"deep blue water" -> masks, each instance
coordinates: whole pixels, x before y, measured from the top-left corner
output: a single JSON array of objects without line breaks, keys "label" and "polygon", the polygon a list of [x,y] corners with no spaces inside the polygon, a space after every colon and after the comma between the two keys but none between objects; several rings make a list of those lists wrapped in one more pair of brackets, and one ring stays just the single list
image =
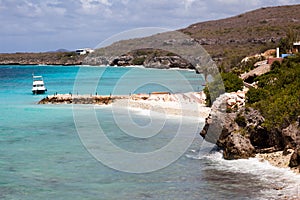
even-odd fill
[{"label": "deep blue water", "polygon": [[[297,186],[299,177],[292,175],[289,171],[274,168],[265,163],[260,163],[254,159],[238,161],[224,161],[217,152],[201,159],[196,159],[202,140],[197,134],[203,126],[203,120],[190,119],[184,122],[187,127],[197,127],[196,134],[193,142],[179,159],[162,169],[153,172],[137,174],[123,172],[107,167],[93,157],[82,143],[75,126],[72,105],[39,105],[35,104],[46,95],[31,95],[32,73],[43,76],[49,94],[59,93],[102,94],[111,94],[146,93],[156,91],[189,92],[191,88],[195,91],[201,90],[203,82],[202,76],[189,71],[153,70],[138,68],[65,67],[59,66],[0,66],[0,198],[5,200],[16,199],[28,200],[37,199],[62,199],[66,200],[99,199],[187,199],[265,199],[278,198],[292,192],[297,193]],[[158,134],[150,138],[137,138],[129,136],[115,123],[114,114],[126,120],[129,111],[123,109],[117,110],[113,113],[110,106],[96,107],[94,111],[101,127],[114,144],[130,152],[140,153],[158,150],[168,144],[173,138],[179,127],[180,119],[175,117],[163,119],[156,115],[149,116],[140,111],[131,111],[132,122],[144,127],[142,135],[155,130],[155,126],[146,127],[151,121],[157,123],[165,121],[163,128],[159,129]],[[286,184],[286,190],[275,191],[273,185]],[[93,127],[88,123],[79,125],[94,132]],[[80,114],[85,117],[87,106],[82,106]],[[143,166],[143,163],[129,163],[133,165]],[[165,160],[157,157],[157,163]],[[78,83],[74,89],[74,82]]]}]

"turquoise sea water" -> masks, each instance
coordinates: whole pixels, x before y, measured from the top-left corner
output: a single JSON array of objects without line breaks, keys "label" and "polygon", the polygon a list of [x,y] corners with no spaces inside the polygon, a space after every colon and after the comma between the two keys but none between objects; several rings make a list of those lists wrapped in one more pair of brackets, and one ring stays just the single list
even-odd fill
[{"label": "turquoise sea water", "polygon": [[[95,159],[89,153],[81,142],[75,127],[73,115],[72,105],[39,105],[35,104],[46,95],[31,95],[32,73],[43,75],[49,94],[59,93],[110,94],[147,93],[155,91],[189,92],[191,87],[196,91],[200,90],[203,83],[202,76],[189,71],[172,71],[135,68],[65,67],[59,66],[0,66],[0,199],[8,200],[15,199],[62,199],[66,200],[99,199],[187,199],[278,199],[288,194],[294,196],[298,194],[299,177],[292,174],[289,171],[275,168],[265,163],[261,163],[254,159],[237,161],[226,161],[222,159],[219,153],[214,153],[203,158],[196,158],[202,142],[201,137],[195,137],[194,141],[185,153],[175,162],[163,169],[149,173],[135,174],[122,172],[107,167]],[[96,117],[104,130],[113,143],[131,152],[143,152],[154,151],[166,145],[172,138],[178,129],[179,119],[175,117],[167,119],[159,135],[148,139],[134,138],[124,134],[114,121],[114,115],[126,117],[128,113],[123,108],[112,113],[111,106],[96,107]],[[152,119],[141,111],[133,111],[132,116],[133,122],[145,127]],[[203,120],[190,119],[187,126],[196,125],[199,133],[203,125]],[[284,190],[276,191],[274,186],[283,186]],[[79,85],[74,90],[74,84],[76,80]],[[178,73],[182,77],[178,81]],[[151,127],[145,130],[151,132]],[[160,122],[160,116],[156,116]],[[163,83],[158,82],[163,79]]]}]

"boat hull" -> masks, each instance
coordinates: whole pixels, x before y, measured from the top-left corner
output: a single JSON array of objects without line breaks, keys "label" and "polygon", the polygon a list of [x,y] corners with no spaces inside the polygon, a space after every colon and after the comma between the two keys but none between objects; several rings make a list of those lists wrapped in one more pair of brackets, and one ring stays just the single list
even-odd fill
[{"label": "boat hull", "polygon": [[39,94],[43,94],[48,90],[32,90],[32,93],[35,95]]}]

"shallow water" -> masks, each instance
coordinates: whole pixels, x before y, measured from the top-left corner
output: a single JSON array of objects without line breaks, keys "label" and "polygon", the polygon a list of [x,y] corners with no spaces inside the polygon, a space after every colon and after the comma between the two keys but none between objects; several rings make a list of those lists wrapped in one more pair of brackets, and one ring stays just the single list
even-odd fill
[{"label": "shallow water", "polygon": [[[197,158],[202,140],[197,134],[193,142],[186,151],[177,161],[162,169],[149,173],[135,174],[118,171],[105,166],[91,155],[82,143],[76,129],[73,116],[74,108],[70,105],[39,105],[35,103],[46,95],[31,95],[31,74],[43,75],[49,94],[60,93],[111,94],[122,94],[157,91],[169,89],[173,92],[186,92],[190,86],[196,91],[203,89],[197,86],[202,84],[203,80],[201,76],[188,71],[174,71],[133,68],[66,67],[58,66],[0,66],[0,199],[70,199],[74,200],[89,199],[208,199],[279,199],[287,195],[297,196],[299,192],[299,177],[284,169],[278,169],[254,159],[234,161],[226,161],[221,158],[221,154],[216,152],[201,158]],[[135,138],[125,133],[115,121],[114,117],[118,116],[123,120],[127,120],[128,110],[115,110],[114,114],[110,106],[93,108],[96,118],[109,139],[116,145],[131,152],[140,153],[154,151],[163,147],[171,141],[178,130],[181,118],[160,116],[134,110],[130,112],[132,122],[139,127],[144,127],[144,135],[156,130],[158,134],[150,138]],[[200,131],[203,125],[203,120],[190,119],[182,124],[192,127],[196,127],[196,134]],[[157,131],[155,124],[163,121],[163,127]],[[80,114],[85,115],[86,107],[82,105]],[[79,125],[94,130],[87,123]],[[137,87],[135,83],[142,83],[142,79],[145,83]],[[178,73],[184,77],[178,81]],[[186,79],[191,84],[186,87]],[[279,187],[283,186],[283,190],[275,190]],[[73,88],[76,81],[80,84]],[[166,81],[162,83],[157,81],[161,79]],[[131,163],[137,165],[142,165],[142,163]],[[155,123],[150,127],[151,122]]]}]

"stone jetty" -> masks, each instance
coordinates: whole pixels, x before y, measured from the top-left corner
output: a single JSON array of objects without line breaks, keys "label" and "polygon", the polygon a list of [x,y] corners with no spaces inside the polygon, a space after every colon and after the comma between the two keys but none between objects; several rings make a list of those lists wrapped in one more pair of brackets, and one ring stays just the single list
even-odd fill
[{"label": "stone jetty", "polygon": [[176,94],[172,94],[168,92],[153,92],[149,94],[143,94],[121,95],[82,95],[64,94],[60,94],[50,95],[44,98],[37,103],[40,104],[100,104],[98,105],[110,104],[118,100],[127,99],[127,100],[136,101],[161,102],[185,102],[201,104],[205,104],[206,97],[204,92],[193,92]]},{"label": "stone jetty", "polygon": [[92,104],[105,105],[113,103],[115,100],[120,99],[128,99],[128,96],[112,96],[88,95],[81,95],[63,94],[59,94],[55,95],[50,95],[44,98],[37,103],[40,104]]},{"label": "stone jetty", "polygon": [[61,94],[51,95],[46,97],[37,103],[40,104],[84,104],[105,105],[112,104],[117,107],[130,108],[136,109],[151,110],[160,113],[185,116],[194,117],[206,118],[210,112],[210,108],[205,106],[205,101],[206,97],[204,92],[198,92],[180,93],[172,94],[168,92],[155,92],[148,94],[144,94],[118,95],[101,96],[99,95],[83,95]]}]

